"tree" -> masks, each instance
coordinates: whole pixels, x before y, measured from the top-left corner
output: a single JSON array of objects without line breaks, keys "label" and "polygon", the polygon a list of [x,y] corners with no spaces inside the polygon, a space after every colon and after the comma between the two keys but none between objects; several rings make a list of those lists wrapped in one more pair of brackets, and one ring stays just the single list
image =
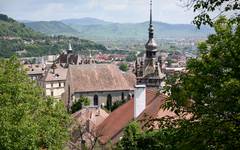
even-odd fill
[{"label": "tree", "polygon": [[240,67],[240,51],[239,47],[240,33],[240,27],[239,22],[232,23],[225,18],[221,17],[214,25],[216,34],[209,36],[208,40],[199,45],[200,57],[197,59],[193,59],[188,62],[188,73],[181,76],[177,83],[170,87],[171,93],[171,100],[167,104],[167,108],[172,108],[175,112],[183,114],[184,113],[191,114],[192,118],[189,120],[181,120],[177,122],[176,126],[182,126],[176,129],[177,133],[176,135],[179,139],[182,133],[182,139],[175,141],[181,143],[177,146],[184,147],[194,147],[200,149],[240,149],[240,134],[239,136],[240,128],[240,92],[239,94],[240,86],[240,75],[239,71]]},{"label": "tree", "polygon": [[113,111],[122,105],[127,101],[125,100],[119,100],[114,103],[113,104],[110,109],[112,111]]},{"label": "tree", "polygon": [[0,120],[1,124],[0,133],[0,145],[1,149],[15,150],[16,149],[62,149],[69,137],[68,132],[68,126],[70,121],[69,116],[66,111],[63,104],[54,100],[50,98],[44,98],[42,95],[42,90],[35,85],[33,81],[29,79],[23,67],[17,59],[16,57],[12,57],[8,60],[0,60]]},{"label": "tree", "polygon": [[240,149],[240,89],[240,42],[240,27],[239,22],[232,23],[225,18],[221,17],[214,25],[216,34],[209,36],[208,40],[199,45],[200,56],[196,59],[191,59],[188,63],[187,68],[188,72],[179,76],[168,88],[170,95],[170,99],[165,103],[165,108],[174,111],[180,118],[164,118],[153,120],[149,120],[152,122],[157,121],[160,128],[158,131],[148,131],[144,133],[134,141],[139,149],[212,149]]},{"label": "tree", "polygon": [[119,150],[120,149],[124,149],[127,150],[129,149],[134,150],[132,149],[137,149],[137,140],[141,133],[141,129],[139,124],[137,123],[139,122],[134,121],[130,123],[124,130],[124,135],[120,142],[119,142],[117,146]]},{"label": "tree", "polygon": [[78,101],[77,101],[72,105],[71,109],[72,113],[74,113],[79,110],[82,109],[83,106],[87,106],[90,105],[90,101],[87,97],[81,96]]},{"label": "tree", "polygon": [[136,53],[131,52],[131,54],[130,52],[126,58],[127,63],[128,62],[132,62],[137,60],[137,58]]},{"label": "tree", "polygon": [[124,63],[122,63],[121,65],[120,63],[119,69],[125,72],[128,71],[129,67],[128,69],[128,64]]},{"label": "tree", "polygon": [[231,16],[229,17],[234,20],[239,18],[240,13],[239,12],[240,8],[240,4],[239,0],[180,0],[184,5],[186,7],[191,8],[193,7],[194,12],[198,12],[198,14],[194,19],[193,23],[197,25],[198,29],[203,24],[213,25],[213,21],[219,17],[221,15]]}]

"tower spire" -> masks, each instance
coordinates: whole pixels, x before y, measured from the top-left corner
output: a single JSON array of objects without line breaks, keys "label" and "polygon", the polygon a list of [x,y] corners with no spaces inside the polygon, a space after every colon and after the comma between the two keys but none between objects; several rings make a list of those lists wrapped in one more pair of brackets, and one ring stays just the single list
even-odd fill
[{"label": "tower spire", "polygon": [[152,23],[152,0],[150,0],[150,17],[149,30],[149,38],[153,38],[154,33],[154,29]]},{"label": "tower spire", "polygon": [[152,0],[150,0],[150,26],[152,26]]},{"label": "tower spire", "polygon": [[[148,51],[152,51],[152,50],[156,51],[157,47],[157,45],[154,39],[154,31],[152,17],[152,0],[150,0],[150,21],[148,30],[149,32],[149,37],[148,41],[145,46],[146,50]],[[147,58],[148,56],[151,57],[153,56],[151,54],[147,54]]]}]

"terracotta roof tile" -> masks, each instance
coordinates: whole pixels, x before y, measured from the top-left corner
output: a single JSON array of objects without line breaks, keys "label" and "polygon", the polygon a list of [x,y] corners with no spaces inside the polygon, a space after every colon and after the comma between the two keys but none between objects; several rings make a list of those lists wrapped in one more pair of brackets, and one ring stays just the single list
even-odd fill
[{"label": "terracotta roof tile", "polygon": [[28,75],[42,74],[43,75],[45,71],[45,66],[41,64],[26,64],[28,65],[24,65],[24,67],[26,70]]},{"label": "terracotta roof tile", "polygon": [[[101,144],[105,144],[110,140],[114,138],[117,134],[121,132],[123,128],[127,126],[134,118],[133,113],[134,115],[134,100],[132,99],[127,102],[111,113],[108,118],[101,123],[97,128],[97,134],[101,136],[100,137],[99,140]],[[167,97],[163,94],[159,94],[157,90],[149,89],[146,90],[147,104],[146,109],[139,115],[138,119],[142,119],[145,115],[152,116],[157,116],[161,106],[165,101]],[[168,114],[167,112],[166,115]]]},{"label": "terracotta roof tile", "polygon": [[93,108],[89,107],[91,108],[84,108],[78,111],[73,114],[72,115],[72,116],[77,122],[82,123],[86,123],[87,120],[90,120],[93,125],[94,126],[96,127],[97,126],[105,120],[109,115],[105,110],[98,108]]},{"label": "terracotta roof tile", "polygon": [[128,125],[128,123],[132,121],[133,117],[133,100],[131,100],[121,106],[110,114],[108,118],[101,123],[97,128],[97,135],[101,136],[100,137],[99,139],[102,144],[104,144],[108,142],[113,137],[123,128]]}]

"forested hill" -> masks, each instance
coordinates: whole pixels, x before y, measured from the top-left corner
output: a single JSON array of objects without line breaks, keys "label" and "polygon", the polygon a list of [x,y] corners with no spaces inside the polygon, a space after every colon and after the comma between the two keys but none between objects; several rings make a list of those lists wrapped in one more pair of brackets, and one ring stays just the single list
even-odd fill
[{"label": "forested hill", "polygon": [[62,35],[51,37],[53,36],[48,36],[42,33],[36,32],[31,29],[27,27],[23,24],[18,22],[4,14],[0,14],[0,57],[4,57],[6,58],[11,56],[15,54],[17,54],[23,57],[30,56],[41,56],[51,54],[57,54],[61,52],[63,50],[67,49],[69,41],[70,43],[71,41],[72,45],[72,46],[76,53],[84,54],[88,54],[89,49],[90,50],[101,51],[106,51],[106,49],[103,45],[95,43],[95,42],[87,40],[80,39],[75,37],[70,37],[62,36]]},{"label": "forested hill", "polygon": [[13,19],[8,17],[7,15],[1,14],[0,15],[0,36],[3,37],[23,37],[28,38],[41,37],[44,35],[42,34],[34,31],[30,28],[26,28],[25,25],[26,24],[20,23],[18,22]]},{"label": "forested hill", "polygon": [[[25,25],[32,28],[33,30],[38,31],[45,33],[49,35],[58,35],[59,32],[65,35],[72,35],[88,39],[99,41],[118,40],[116,41],[129,39],[140,40],[145,40],[148,35],[148,30],[149,22],[133,23],[121,23],[109,22],[102,20],[94,18],[81,18],[79,19],[70,19],[55,21],[25,22]],[[208,35],[213,33],[213,29],[203,26],[199,31],[194,25],[188,24],[170,24],[162,22],[154,21],[153,23],[155,31],[155,37],[160,39],[167,38],[179,39],[186,38],[206,38]],[[73,29],[76,32],[72,32]],[[59,31],[56,33],[53,31]]]},{"label": "forested hill", "polygon": [[45,34],[50,35],[58,35],[75,36],[80,36],[80,33],[78,31],[63,23],[58,21],[40,21],[36,22],[31,22],[25,23],[26,26],[34,30],[34,31],[38,31]]}]

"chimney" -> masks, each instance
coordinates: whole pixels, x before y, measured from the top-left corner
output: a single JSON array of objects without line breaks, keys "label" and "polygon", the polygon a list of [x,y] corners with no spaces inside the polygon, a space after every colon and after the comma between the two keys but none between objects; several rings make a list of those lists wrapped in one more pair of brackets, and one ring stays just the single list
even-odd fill
[{"label": "chimney", "polygon": [[146,86],[144,85],[135,85],[134,98],[134,119],[135,119],[145,110],[146,104]]}]

